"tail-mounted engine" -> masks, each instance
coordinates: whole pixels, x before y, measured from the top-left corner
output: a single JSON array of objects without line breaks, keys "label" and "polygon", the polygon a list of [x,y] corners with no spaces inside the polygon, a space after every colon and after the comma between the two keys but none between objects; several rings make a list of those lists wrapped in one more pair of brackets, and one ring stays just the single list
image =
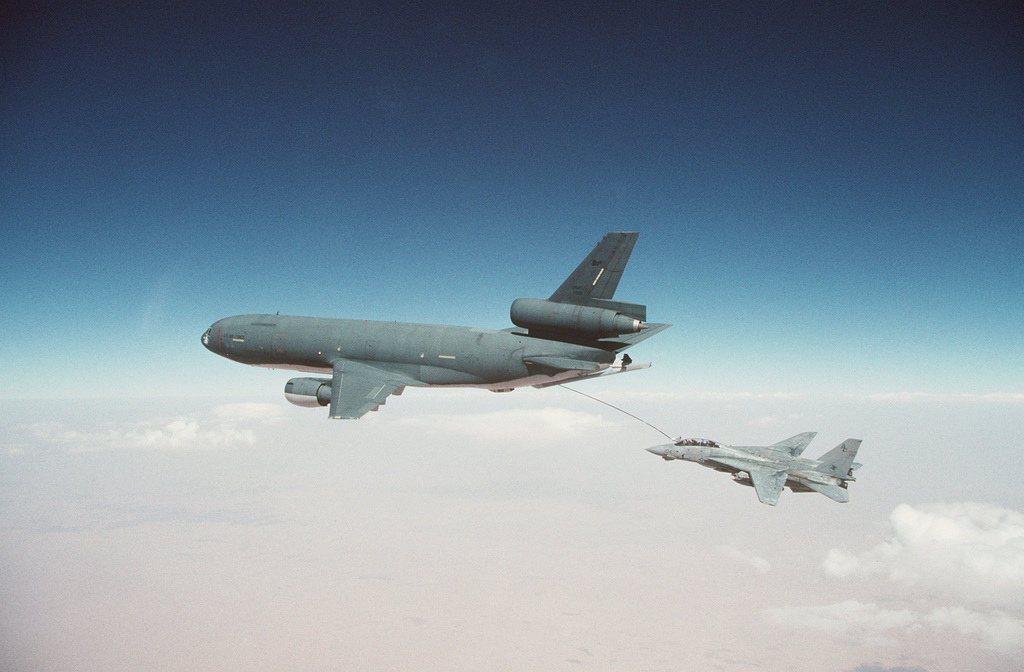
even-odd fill
[{"label": "tail-mounted engine", "polygon": [[577,335],[592,338],[604,338],[630,333],[636,333],[646,328],[641,320],[616,310],[535,299],[520,298],[513,302],[510,311],[511,322],[519,327],[542,332]]},{"label": "tail-mounted engine", "polygon": [[331,379],[303,378],[293,378],[286,383],[284,391],[287,401],[298,406],[310,408],[322,407],[330,404],[331,394]]}]

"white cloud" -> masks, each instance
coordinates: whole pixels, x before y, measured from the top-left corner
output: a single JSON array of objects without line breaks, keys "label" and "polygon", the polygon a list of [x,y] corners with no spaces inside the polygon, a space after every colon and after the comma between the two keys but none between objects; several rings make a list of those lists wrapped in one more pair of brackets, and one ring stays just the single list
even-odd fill
[{"label": "white cloud", "polygon": [[[1024,393],[998,393],[978,394],[964,393],[960,394],[913,392],[901,392],[899,393],[881,393],[865,395],[866,399],[885,401],[905,401],[980,402],[1005,403],[1019,403],[1024,402]],[[851,398],[856,398],[856,395],[845,395]]]},{"label": "white cloud", "polygon": [[285,416],[281,404],[247,402],[249,403],[237,403],[221,405],[212,409],[213,415],[223,422],[260,422],[267,423],[282,420]]},{"label": "white cloud", "polygon": [[179,416],[156,418],[120,424],[109,422],[90,427],[69,427],[63,422],[30,423],[13,427],[11,432],[13,437],[6,442],[10,453],[23,453],[35,447],[44,450],[62,450],[70,452],[91,452],[113,450],[158,450],[213,449],[254,445],[259,428],[276,422],[284,416],[276,405],[251,403],[219,406],[203,412]]},{"label": "white cloud", "polygon": [[952,627],[965,635],[979,638],[989,648],[1011,655],[1024,652],[1024,620],[1009,615],[1000,611],[984,613],[972,611],[962,607],[944,607],[931,612],[923,619],[930,625],[937,627]]},{"label": "white cloud", "polygon": [[789,607],[767,611],[765,616],[775,624],[876,639],[883,633],[902,633],[905,637],[924,628],[937,634],[951,629],[993,651],[1013,656],[1024,651],[1024,514],[991,504],[954,503],[913,506],[902,503],[890,515],[892,536],[864,553],[852,554],[832,548],[822,565],[826,576],[837,579],[881,577],[901,588],[905,609],[882,609],[873,604],[852,600],[824,606]]},{"label": "white cloud", "polygon": [[838,578],[857,576],[884,575],[893,581],[909,587],[917,586],[939,594],[989,606],[1017,606],[1024,598],[1024,514],[992,505],[972,503],[955,503],[920,506],[900,505],[891,513],[892,538],[859,555],[852,555],[836,549],[830,551],[823,565],[826,575]]},{"label": "white cloud", "polygon": [[936,630],[953,629],[968,638],[977,640],[988,649],[1011,656],[1024,652],[1024,621],[1000,611],[979,612],[962,607],[940,607],[923,613],[911,608],[885,609],[873,603],[863,603],[853,598],[842,602],[819,606],[792,606],[765,610],[764,617],[772,624],[794,630],[812,630],[848,639],[862,645],[874,646],[885,645],[892,646],[929,628]]},{"label": "white cloud", "polygon": [[853,598],[839,603],[821,606],[791,606],[765,610],[766,619],[777,625],[797,630],[807,629],[838,635],[847,635],[870,644],[892,643],[900,631],[919,628],[919,617],[909,609],[890,610],[883,609],[872,603],[863,603]]}]

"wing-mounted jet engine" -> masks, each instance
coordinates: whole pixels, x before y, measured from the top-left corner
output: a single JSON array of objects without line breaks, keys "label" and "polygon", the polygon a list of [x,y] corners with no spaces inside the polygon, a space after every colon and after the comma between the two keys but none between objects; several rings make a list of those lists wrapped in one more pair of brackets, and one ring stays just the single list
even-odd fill
[{"label": "wing-mounted jet engine", "polygon": [[287,401],[295,405],[308,408],[325,407],[330,404],[332,379],[306,378],[295,378],[287,381],[284,393]]}]

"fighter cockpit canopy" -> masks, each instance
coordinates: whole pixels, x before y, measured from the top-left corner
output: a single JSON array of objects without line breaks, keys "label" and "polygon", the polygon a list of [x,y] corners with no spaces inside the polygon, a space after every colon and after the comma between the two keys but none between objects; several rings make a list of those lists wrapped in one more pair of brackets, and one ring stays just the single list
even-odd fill
[{"label": "fighter cockpit canopy", "polygon": [[692,438],[688,439],[681,439],[674,444],[677,446],[692,446],[713,448],[720,447],[720,444],[710,439]]}]

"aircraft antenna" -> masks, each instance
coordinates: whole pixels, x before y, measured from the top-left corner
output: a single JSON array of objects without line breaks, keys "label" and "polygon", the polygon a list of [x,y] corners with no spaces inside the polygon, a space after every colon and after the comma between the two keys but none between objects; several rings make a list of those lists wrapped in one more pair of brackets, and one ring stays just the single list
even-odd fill
[{"label": "aircraft antenna", "polygon": [[570,387],[564,384],[559,384],[559,386],[565,389],[576,393],[610,407],[644,424],[658,432],[674,443],[675,439],[650,423],[629,412],[610,403]]}]

